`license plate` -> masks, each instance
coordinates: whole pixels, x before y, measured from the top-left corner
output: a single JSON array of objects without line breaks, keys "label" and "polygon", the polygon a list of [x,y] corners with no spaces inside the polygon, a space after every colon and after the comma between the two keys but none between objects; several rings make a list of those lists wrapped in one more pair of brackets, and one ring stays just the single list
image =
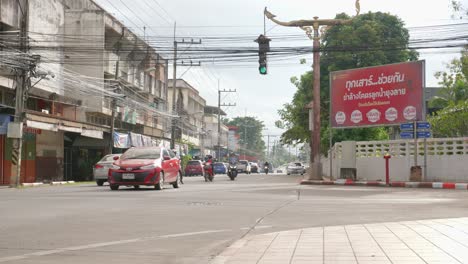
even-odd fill
[{"label": "license plate", "polygon": [[122,177],[124,180],[130,180],[135,179],[135,175],[133,174],[123,174]]}]

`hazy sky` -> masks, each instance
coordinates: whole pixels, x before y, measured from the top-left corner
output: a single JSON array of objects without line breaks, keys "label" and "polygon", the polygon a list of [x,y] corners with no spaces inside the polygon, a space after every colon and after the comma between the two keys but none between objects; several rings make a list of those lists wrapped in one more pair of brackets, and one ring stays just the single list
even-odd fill
[{"label": "hazy sky", "polygon": [[[324,1],[298,0],[237,0],[233,1],[219,0],[123,0],[132,11],[122,4],[122,0],[96,0],[106,9],[131,27],[129,20],[142,27],[144,22],[148,29],[146,34],[152,36],[172,36],[173,30],[172,25],[176,19],[178,27],[176,35],[186,37],[215,36],[224,35],[228,36],[251,35],[255,36],[263,33],[263,10],[265,6],[280,19],[285,21],[319,16],[321,18],[332,18],[338,13],[344,12],[354,15],[355,5],[354,0],[328,0]],[[296,89],[290,82],[291,76],[299,76],[311,68],[311,55],[300,57],[307,59],[307,65],[300,65],[298,57],[277,65],[270,63],[268,76],[259,76],[258,71],[258,64],[252,64],[252,67],[218,67],[214,65],[206,65],[189,69],[182,77],[200,91],[210,105],[217,105],[217,79],[220,79],[221,89],[237,89],[238,93],[224,97],[225,103],[237,103],[237,107],[225,109],[231,117],[247,115],[256,116],[265,122],[269,134],[280,135],[282,131],[274,127],[274,122],[279,119],[276,111],[290,101]],[[406,23],[407,27],[414,27],[460,23],[451,19],[449,0],[361,0],[361,12],[377,11],[388,12],[398,16]],[[436,71],[444,69],[444,64],[459,54],[449,53],[440,54],[436,51],[422,51],[420,58],[426,60],[428,86],[436,86],[437,82],[433,76]],[[267,25],[268,35],[303,34],[301,30],[294,28],[281,28],[268,21]],[[290,43],[295,46],[312,45],[304,33],[304,41]],[[178,76],[184,73],[187,68],[180,67],[178,71]],[[249,46],[256,47],[253,41]],[[467,6],[468,0],[463,0]],[[270,46],[276,46],[273,41]],[[280,46],[286,46],[283,41]],[[248,46],[243,42],[241,46]]]}]

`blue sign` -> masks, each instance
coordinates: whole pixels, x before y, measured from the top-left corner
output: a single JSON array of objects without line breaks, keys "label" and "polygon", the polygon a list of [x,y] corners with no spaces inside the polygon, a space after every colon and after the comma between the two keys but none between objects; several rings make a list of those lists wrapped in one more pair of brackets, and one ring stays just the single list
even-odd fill
[{"label": "blue sign", "polygon": [[417,125],[417,130],[426,130],[431,128],[431,126],[429,122],[418,122]]},{"label": "blue sign", "polygon": [[431,132],[427,131],[422,131],[424,132],[417,132],[417,138],[430,138],[431,136]]},{"label": "blue sign", "polygon": [[414,123],[403,123],[405,124],[400,124],[400,129],[403,130],[409,131],[410,130],[414,130]]},{"label": "blue sign", "polygon": [[414,133],[412,132],[401,132],[400,135],[401,138],[404,139],[413,139],[414,137]]}]

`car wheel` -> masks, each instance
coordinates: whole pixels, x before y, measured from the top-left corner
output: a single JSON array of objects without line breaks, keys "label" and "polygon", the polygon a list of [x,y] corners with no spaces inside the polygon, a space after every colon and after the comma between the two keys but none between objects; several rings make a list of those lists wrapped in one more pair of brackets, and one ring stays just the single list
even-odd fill
[{"label": "car wheel", "polygon": [[135,190],[139,190],[140,188],[140,186],[139,185],[135,185],[134,188]]},{"label": "car wheel", "polygon": [[103,186],[105,181],[106,180],[96,180],[97,185],[99,186]]},{"label": "car wheel", "polygon": [[115,191],[119,189],[119,185],[110,185],[110,189],[113,191]]},{"label": "car wheel", "polygon": [[178,187],[179,189],[180,172],[178,172],[178,174],[176,178],[176,181],[172,183],[173,188],[177,189]]},{"label": "car wheel", "polygon": [[159,178],[159,182],[155,185],[155,189],[158,190],[163,190],[164,186],[164,174],[161,173],[160,177]]}]

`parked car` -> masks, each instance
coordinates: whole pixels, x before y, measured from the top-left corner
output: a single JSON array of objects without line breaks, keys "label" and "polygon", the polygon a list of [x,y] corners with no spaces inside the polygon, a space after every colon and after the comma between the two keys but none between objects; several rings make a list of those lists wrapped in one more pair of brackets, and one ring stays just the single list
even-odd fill
[{"label": "parked car", "polygon": [[219,162],[215,162],[213,165],[214,169],[214,173],[217,174],[225,174],[227,173],[227,169],[224,163]]},{"label": "parked car", "polygon": [[296,174],[301,174],[301,175],[305,174],[305,168],[303,164],[298,162],[294,162],[289,164],[286,169],[287,173],[287,175]]},{"label": "parked car", "polygon": [[122,155],[120,154],[112,154],[104,156],[99,162],[98,162],[94,165],[93,169],[93,173],[94,179],[96,182],[98,186],[103,186],[104,183],[107,182],[108,178],[108,172],[114,162],[114,157],[119,157]]},{"label": "parked car", "polygon": [[188,162],[185,168],[185,176],[203,176],[204,174],[203,163],[199,160],[192,160]]},{"label": "parked car", "polygon": [[158,190],[163,189],[165,184],[172,184],[174,188],[178,188],[181,175],[180,161],[172,151],[163,147],[139,147],[127,150],[120,158],[114,157],[115,161],[109,171],[108,179],[111,190],[118,190],[120,186],[133,186],[137,189],[141,186],[153,186]]},{"label": "parked car", "polygon": [[250,174],[251,172],[251,167],[249,163],[249,161],[245,160],[241,160],[238,162],[237,169],[239,173],[245,173]]},{"label": "parked car", "polygon": [[251,168],[251,172],[254,173],[259,173],[259,167],[257,163],[251,162],[250,164]]}]

